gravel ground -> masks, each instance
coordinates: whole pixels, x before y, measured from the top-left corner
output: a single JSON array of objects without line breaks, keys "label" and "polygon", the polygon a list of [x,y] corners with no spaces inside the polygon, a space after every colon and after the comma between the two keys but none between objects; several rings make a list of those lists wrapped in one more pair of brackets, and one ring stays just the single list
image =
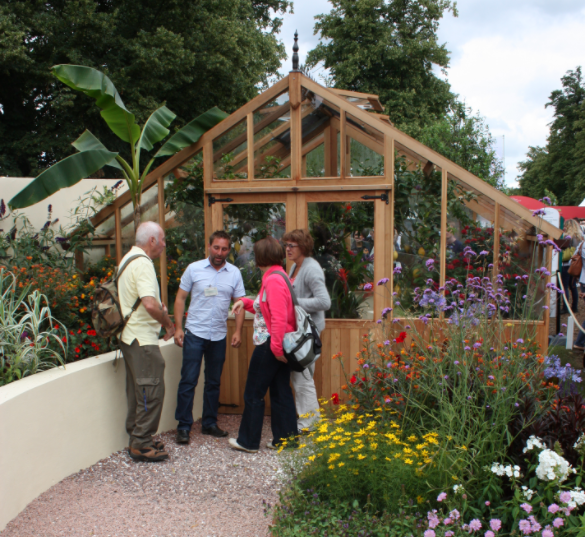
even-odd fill
[{"label": "gravel ground", "polygon": [[0,533],[0,537],[21,537],[86,536],[179,537],[188,536],[207,537],[240,536],[269,537],[269,520],[263,513],[262,501],[275,503],[279,487],[277,454],[264,446],[271,438],[269,418],[265,418],[262,447],[258,454],[248,454],[232,450],[228,445],[228,438],[237,436],[241,416],[219,415],[219,426],[231,433],[227,438],[219,439],[201,435],[199,423],[195,424],[189,446],[177,445],[174,440],[174,431],[160,435],[170,456],[170,460],[162,463],[134,463],[124,451],[118,452],[90,467],[61,481],[32,502]]}]

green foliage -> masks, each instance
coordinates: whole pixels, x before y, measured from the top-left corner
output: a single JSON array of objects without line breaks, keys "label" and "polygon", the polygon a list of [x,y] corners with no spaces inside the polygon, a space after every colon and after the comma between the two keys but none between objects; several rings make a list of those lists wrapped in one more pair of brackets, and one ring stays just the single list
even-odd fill
[{"label": "green foliage", "polygon": [[59,337],[59,330],[64,328],[52,315],[45,296],[38,291],[30,292],[30,286],[19,287],[16,277],[2,267],[0,274],[0,386],[50,368],[64,364],[68,346]]},{"label": "green foliage", "polygon": [[138,123],[142,125],[153,111],[165,105],[177,115],[176,128],[184,127],[191,118],[216,105],[230,113],[255,96],[277,72],[286,51],[276,38],[283,20],[279,17],[293,6],[288,0],[238,0],[185,2],[172,0],[161,7],[160,2],[121,0],[66,0],[51,2],[17,0],[0,5],[0,70],[3,78],[12,82],[0,85],[0,101],[3,113],[0,129],[0,175],[17,176],[33,176],[72,153],[70,145],[84,129],[88,129],[111,150],[122,154],[127,148],[102,120],[89,99],[81,98],[67,87],[55,83],[49,71],[56,64],[71,63],[101,69],[110,78]]},{"label": "green foliage", "polygon": [[463,168],[497,188],[502,188],[504,171],[502,163],[497,157],[494,145],[495,141],[484,119],[479,114],[473,115],[471,108],[458,101],[452,101],[446,115],[423,130],[417,139]]},{"label": "green foliage", "polygon": [[456,5],[449,0],[432,0],[425,2],[405,2],[398,0],[332,0],[333,9],[330,13],[317,16],[315,31],[320,33],[321,42],[308,54],[307,65],[314,66],[321,61],[330,70],[335,87],[354,91],[377,94],[391,119],[398,127],[416,135],[427,125],[443,117],[454,97],[447,82],[440,79],[433,74],[433,66],[448,68],[449,59],[446,47],[438,43],[437,34],[438,25],[445,12],[451,11],[457,16]]},{"label": "green foliage", "polygon": [[570,70],[561,79],[563,89],[553,91],[546,106],[554,108],[554,119],[550,126],[550,133],[545,147],[530,147],[525,161],[519,163],[519,168],[522,172],[519,179],[522,194],[539,199],[546,195],[546,189],[553,193],[563,205],[571,205],[585,196],[585,83],[583,79],[581,67],[577,67],[574,71]]}]

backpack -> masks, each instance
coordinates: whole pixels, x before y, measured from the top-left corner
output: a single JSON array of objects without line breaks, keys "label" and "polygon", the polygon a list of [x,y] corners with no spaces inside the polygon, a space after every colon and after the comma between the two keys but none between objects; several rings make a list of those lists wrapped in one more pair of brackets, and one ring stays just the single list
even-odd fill
[{"label": "backpack", "polygon": [[568,275],[579,277],[581,274],[583,265],[582,254],[583,243],[582,241],[578,249],[575,253],[571,258],[571,263],[568,269]]},{"label": "backpack", "polygon": [[122,268],[118,270],[116,275],[113,279],[98,285],[95,289],[91,315],[94,328],[98,336],[105,338],[109,338],[119,335],[123,330],[130,317],[138,307],[141,301],[140,296],[135,302],[129,314],[125,318],[122,314],[122,311],[119,300],[119,294],[117,285],[119,279],[129,264],[137,258],[146,256],[138,254],[129,258]]},{"label": "backpack", "polygon": [[284,353],[289,365],[293,371],[301,372],[311,365],[320,357],[321,353],[322,345],[316,325],[310,316],[299,304],[295,293],[288,278],[283,272],[275,271],[274,273],[282,276],[288,285],[291,295],[295,310],[297,330],[293,332],[286,333],[283,340],[283,347]]}]

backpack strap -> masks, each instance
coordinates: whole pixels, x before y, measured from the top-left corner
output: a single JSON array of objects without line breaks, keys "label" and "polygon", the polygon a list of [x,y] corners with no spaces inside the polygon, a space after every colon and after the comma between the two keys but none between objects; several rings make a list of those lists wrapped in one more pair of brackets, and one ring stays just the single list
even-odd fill
[{"label": "backpack strap", "polygon": [[288,277],[286,276],[284,272],[280,271],[275,271],[271,274],[278,274],[282,276],[286,283],[290,291],[292,299],[294,306],[299,306],[298,301],[296,295]]},{"label": "backpack strap", "polygon": [[[140,257],[145,257],[150,260],[146,255],[141,254],[137,254],[130,257],[122,267],[117,273],[115,279],[116,288],[118,288],[118,281],[122,274],[130,263],[136,259]],[[138,297],[131,309],[131,310],[124,318],[124,324],[126,324],[131,316],[138,308],[141,302],[141,298]],[[119,289],[118,292],[119,295]]]}]

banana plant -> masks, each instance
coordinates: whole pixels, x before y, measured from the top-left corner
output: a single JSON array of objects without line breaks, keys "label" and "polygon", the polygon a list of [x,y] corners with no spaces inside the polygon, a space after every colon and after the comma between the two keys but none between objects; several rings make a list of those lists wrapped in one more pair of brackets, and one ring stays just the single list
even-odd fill
[{"label": "banana plant", "polygon": [[170,133],[169,126],[177,116],[164,105],[152,113],[142,128],[136,123],[134,114],[127,109],[113,83],[104,73],[89,67],[74,65],[57,65],[52,68],[53,76],[71,88],[93,98],[101,111],[101,115],[109,127],[120,139],[129,144],[130,163],[116,152],[111,152],[89,130],[85,130],[72,144],[78,152],[58,162],[43,172],[20,192],[10,200],[9,205],[12,209],[28,207],[45,199],[59,190],[73,185],[106,166],[117,168],[126,180],[130,192],[134,210],[134,225],[135,231],[140,224],[140,207],[143,182],[156,158],[169,156],[198,141],[203,134],[227,117],[226,113],[215,107],[200,115],[170,137],[152,157],[141,172],[140,165],[141,151],[151,151],[156,143],[163,141]]}]

